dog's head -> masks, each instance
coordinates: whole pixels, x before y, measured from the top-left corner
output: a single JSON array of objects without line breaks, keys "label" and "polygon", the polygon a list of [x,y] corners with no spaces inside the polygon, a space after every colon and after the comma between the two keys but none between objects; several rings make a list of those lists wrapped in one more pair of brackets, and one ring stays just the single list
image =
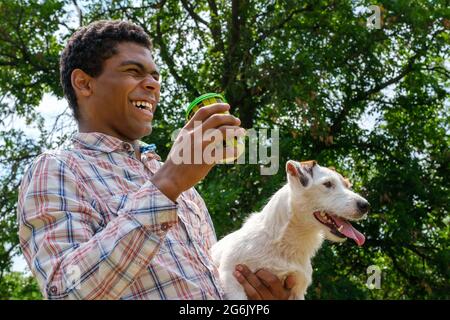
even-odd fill
[{"label": "dog's head", "polygon": [[288,180],[291,190],[293,205],[297,206],[301,206],[300,211],[308,213],[306,219],[311,221],[325,232],[325,237],[329,240],[337,242],[341,242],[346,240],[346,238],[351,238],[360,246],[364,243],[365,239],[364,235],[354,228],[349,221],[355,221],[364,218],[367,214],[369,209],[369,205],[368,201],[351,190],[351,186],[350,182],[332,168],[328,168],[318,165],[316,161],[297,162],[290,160],[286,164],[286,169]]}]

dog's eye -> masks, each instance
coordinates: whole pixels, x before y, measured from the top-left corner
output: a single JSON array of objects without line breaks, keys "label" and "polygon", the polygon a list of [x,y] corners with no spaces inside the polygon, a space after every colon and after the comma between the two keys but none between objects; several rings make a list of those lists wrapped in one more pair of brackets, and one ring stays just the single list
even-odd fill
[{"label": "dog's eye", "polygon": [[331,188],[333,186],[332,182],[328,181],[322,184],[327,188]]}]

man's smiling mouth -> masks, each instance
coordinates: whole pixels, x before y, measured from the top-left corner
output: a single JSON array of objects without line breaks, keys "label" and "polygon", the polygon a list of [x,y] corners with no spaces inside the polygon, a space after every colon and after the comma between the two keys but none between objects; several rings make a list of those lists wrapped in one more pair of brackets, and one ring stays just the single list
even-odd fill
[{"label": "man's smiling mouth", "polygon": [[136,107],[140,109],[144,109],[148,110],[152,112],[153,111],[153,107],[152,103],[145,101],[138,100],[136,101],[131,101],[132,104]]},{"label": "man's smiling mouth", "polygon": [[146,116],[150,118],[154,118],[153,117],[154,104],[153,104],[150,102],[142,100],[134,100],[130,102],[132,103],[131,104],[138,109],[139,113],[140,113],[144,116]]}]

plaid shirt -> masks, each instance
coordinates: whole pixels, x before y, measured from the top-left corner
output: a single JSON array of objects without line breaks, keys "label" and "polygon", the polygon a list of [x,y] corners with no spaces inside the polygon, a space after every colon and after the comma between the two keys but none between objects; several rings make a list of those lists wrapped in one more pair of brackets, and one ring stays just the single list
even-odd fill
[{"label": "plaid shirt", "polygon": [[209,254],[209,248],[217,241],[211,219],[203,200],[194,188],[182,193],[175,203],[169,199],[150,182],[150,178],[161,166],[160,158],[153,152],[143,150],[140,162],[136,157],[131,144],[101,133],[77,133],[72,139],[69,147],[41,154],[26,171],[20,188],[18,206],[19,238],[26,261],[38,281],[45,298],[50,299],[223,299],[223,291],[219,283],[218,273]]}]

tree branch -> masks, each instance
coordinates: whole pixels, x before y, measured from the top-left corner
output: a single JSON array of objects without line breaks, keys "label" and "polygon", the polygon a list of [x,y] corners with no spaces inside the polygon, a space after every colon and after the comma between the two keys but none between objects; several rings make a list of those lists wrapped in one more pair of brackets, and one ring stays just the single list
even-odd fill
[{"label": "tree branch", "polygon": [[267,30],[261,32],[261,36],[254,42],[254,46],[252,47],[255,47],[260,43],[270,36],[276,31],[284,27],[296,14],[308,11],[311,11],[312,7],[309,3],[305,7],[297,9],[292,11],[278,24],[274,26]]},{"label": "tree branch", "polygon": [[81,27],[83,24],[83,14],[81,10],[81,9],[77,3],[77,1],[76,0],[72,0],[73,5],[74,5],[78,15],[79,19],[79,26]]},{"label": "tree branch", "polygon": [[[177,82],[178,82],[185,86],[187,90],[197,96],[199,95],[198,90],[188,81],[186,77],[181,77],[176,69],[175,63],[163,39],[163,36],[161,30],[161,20],[159,16],[157,18],[155,39],[159,46],[160,50],[161,57],[168,66],[170,72]],[[148,30],[145,31],[148,33]]]},{"label": "tree branch", "polygon": [[233,73],[236,73],[236,67],[237,67],[235,63],[236,59],[236,52],[238,48],[241,34],[241,27],[243,19],[239,16],[240,11],[239,4],[240,4],[239,0],[232,0],[232,9],[231,18],[228,29],[230,30],[230,39],[227,53],[225,59],[225,65],[226,67],[222,79],[222,87],[227,88],[229,84],[233,77]]},{"label": "tree branch", "polygon": [[[352,105],[360,101],[364,100],[373,94],[378,92],[382,90],[392,84],[396,83],[405,77],[409,73],[414,70],[414,63],[421,57],[424,52],[428,49],[429,45],[424,45],[421,49],[416,52],[413,56],[409,58],[405,66],[400,72],[397,76],[382,83],[376,85],[372,88],[368,90],[363,92],[359,92],[355,97],[350,99],[343,103],[343,106],[341,111],[333,122],[332,126],[330,128],[330,134],[334,136],[338,134],[342,128],[342,125],[345,119],[351,110]],[[445,29],[439,29],[432,35],[432,39],[436,37],[440,33]]]},{"label": "tree branch", "polygon": [[130,6],[120,6],[119,4],[119,8],[115,8],[113,9],[109,6],[108,5],[106,10],[102,12],[100,12],[93,16],[90,20],[93,21],[97,20],[101,18],[105,18],[105,16],[112,16],[114,13],[119,12],[126,14],[127,10],[134,10],[138,9],[142,10],[151,9],[158,9],[162,8],[165,4],[167,0],[162,0],[159,2],[153,2],[153,1],[148,5],[142,5],[138,7]]},{"label": "tree branch", "polygon": [[[7,263],[11,260],[10,259],[7,261],[5,261],[5,264],[1,265],[0,268],[0,283],[2,282]],[[5,256],[9,256],[13,250],[15,250],[17,248],[18,244],[16,243],[17,244],[12,244],[10,248],[5,252]]]},{"label": "tree branch", "polygon": [[213,38],[215,43],[215,51],[218,52],[224,52],[224,44],[222,38],[222,34],[220,26],[220,20],[217,18],[219,17],[218,13],[218,9],[215,0],[208,0],[208,2],[210,9],[212,13],[211,18],[211,22],[209,27]]},{"label": "tree branch", "polygon": [[181,2],[183,7],[184,7],[192,18],[199,23],[203,24],[204,25],[209,28],[208,23],[197,14],[192,7],[190,7],[186,0],[182,0]]},{"label": "tree branch", "polygon": [[434,66],[436,67],[426,67],[422,69],[424,70],[431,71],[435,71],[440,74],[445,76],[446,78],[450,78],[450,71],[444,68],[439,66]]}]

